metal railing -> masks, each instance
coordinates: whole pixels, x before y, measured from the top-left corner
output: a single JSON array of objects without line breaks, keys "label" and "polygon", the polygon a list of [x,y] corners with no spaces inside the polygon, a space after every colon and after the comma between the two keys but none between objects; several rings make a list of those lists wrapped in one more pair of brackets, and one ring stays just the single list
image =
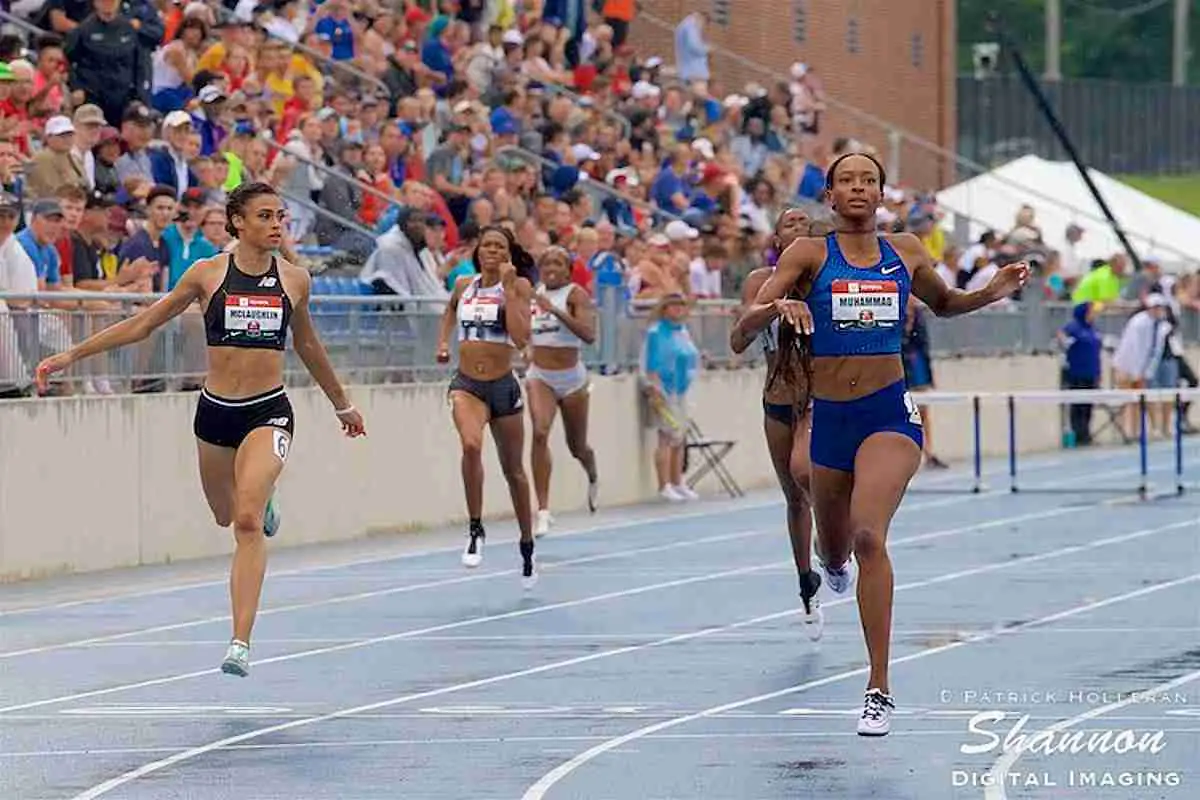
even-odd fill
[{"label": "metal railing", "polygon": [[[373,295],[353,278],[325,278],[315,276],[311,315],[340,375],[353,383],[390,383],[446,380],[453,367],[435,363],[437,339],[446,299]],[[37,362],[138,311],[160,296],[96,292],[52,292],[35,294],[0,293],[0,301],[35,301],[41,307],[0,309],[0,391],[27,386]],[[196,305],[154,333],[147,341],[75,365],[62,380],[65,391],[124,391],[198,386],[205,368],[203,323]],[[1072,304],[1028,302],[953,319],[930,319],[931,351],[936,358],[1057,353],[1055,332],[1070,319]],[[586,364],[598,373],[611,374],[636,370],[646,329],[653,316],[643,304],[629,302],[623,286],[597,285],[598,339],[582,353]],[[761,354],[756,346],[740,355],[733,354],[727,342],[740,304],[729,299],[694,303],[688,325],[709,368],[734,368],[761,364]],[[1135,307],[1109,307],[1095,319],[1097,328],[1112,345]],[[289,349],[284,374],[291,385],[306,385],[310,380],[298,357]],[[1200,340],[1200,315],[1187,310],[1180,321],[1182,338],[1188,343]],[[72,307],[76,300],[90,302],[89,307]]]}]

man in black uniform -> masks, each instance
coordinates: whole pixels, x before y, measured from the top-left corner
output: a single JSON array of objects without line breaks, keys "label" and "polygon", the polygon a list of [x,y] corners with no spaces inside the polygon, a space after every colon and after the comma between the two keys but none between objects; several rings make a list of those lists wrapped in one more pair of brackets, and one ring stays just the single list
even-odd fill
[{"label": "man in black uniform", "polygon": [[72,90],[84,92],[85,101],[99,105],[110,124],[120,121],[126,105],[136,96],[139,58],[138,33],[131,21],[119,13],[120,0],[93,0],[94,13],[67,34],[64,48],[71,65],[70,85]]}]

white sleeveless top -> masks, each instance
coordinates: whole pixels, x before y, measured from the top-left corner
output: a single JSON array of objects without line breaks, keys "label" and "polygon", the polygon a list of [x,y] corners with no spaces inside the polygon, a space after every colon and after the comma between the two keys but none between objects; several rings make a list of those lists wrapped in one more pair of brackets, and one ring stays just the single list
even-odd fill
[{"label": "white sleeveless top", "polygon": [[[532,309],[531,328],[531,342],[536,347],[547,347],[580,349],[583,343],[557,316],[541,309],[535,302]],[[570,283],[555,290],[547,290],[544,285],[538,284],[537,291],[545,295],[553,307],[566,311],[568,299],[574,285]]]},{"label": "white sleeveless top", "polygon": [[459,342],[486,342],[513,345],[513,341],[507,332],[505,312],[505,294],[501,283],[491,287],[481,287],[481,276],[476,275],[463,291],[458,304],[457,318],[459,325]]},{"label": "white sleeveless top", "polygon": [[183,86],[184,81],[177,69],[165,60],[166,47],[174,43],[168,43],[168,45],[155,50],[152,55],[152,91],[158,91],[166,89],[174,89]]}]

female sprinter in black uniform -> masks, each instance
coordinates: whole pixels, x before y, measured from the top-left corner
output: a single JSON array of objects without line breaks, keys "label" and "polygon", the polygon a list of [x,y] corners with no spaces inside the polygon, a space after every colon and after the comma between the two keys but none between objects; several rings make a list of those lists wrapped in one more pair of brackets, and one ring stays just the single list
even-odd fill
[{"label": "female sprinter in black uniform", "polygon": [[459,277],[441,322],[437,359],[443,363],[449,361],[449,341],[457,320],[460,363],[448,389],[453,417],[462,445],[461,468],[469,516],[468,541],[461,558],[464,566],[475,568],[482,562],[485,531],[482,522],[483,464],[482,459],[483,429],[490,426],[521,534],[522,584],[529,590],[536,581],[529,484],[523,465],[524,432],[521,387],[511,367],[514,353],[528,345],[531,323],[532,285],[536,279],[533,258],[518,245],[508,229],[493,225],[483,230],[472,257],[478,275]]},{"label": "female sprinter in black uniform", "polygon": [[549,509],[549,489],[552,464],[548,434],[561,407],[566,441],[570,453],[583,466],[588,478],[588,502],[590,511],[595,512],[598,486],[594,452],[588,443],[589,379],[582,357],[581,346],[595,342],[595,317],[593,303],[585,290],[570,281],[571,256],[562,247],[554,246],[543,252],[538,265],[541,282],[534,297],[531,325],[532,362],[525,373],[533,435],[531,458],[535,494],[538,504],[535,537],[548,533],[552,519]]},{"label": "female sprinter in black uniform", "polygon": [[87,357],[140,341],[199,300],[203,309],[208,349],[208,371],[197,407],[193,430],[198,442],[200,476],[206,498],[219,527],[233,525],[236,545],[231,571],[233,637],[221,669],[226,673],[245,677],[249,670],[249,644],[266,568],[265,536],[275,535],[280,521],[271,497],[288,454],[294,430],[293,412],[283,386],[284,351],[289,324],[293,333],[296,352],[329,399],[347,437],[365,435],[363,419],[346,396],[314,328],[308,309],[311,281],[307,271],[275,256],[283,238],[286,209],[272,186],[250,182],[232,191],[226,204],[227,230],[239,240],[231,252],[193,263],[171,293],[140,313],[39,364],[38,381]]},{"label": "female sprinter in black uniform", "polygon": [[[809,377],[804,371],[808,359],[781,359],[778,354],[784,345],[799,348],[802,355],[809,350],[808,336],[798,336],[791,325],[781,322],[781,313],[786,300],[757,305],[753,301],[775,268],[773,263],[749,273],[743,287],[744,310],[731,333],[731,348],[737,353],[743,352],[757,339],[761,342],[767,362],[767,378],[763,392],[764,429],[768,450],[787,503],[787,524],[805,614],[806,632],[811,640],[820,639],[823,626],[823,616],[816,596],[821,583],[819,575],[811,569],[812,512],[810,489],[809,433],[811,427]],[[777,218],[772,245],[775,254],[781,254],[796,239],[810,234],[810,220],[801,208],[787,208]]]},{"label": "female sprinter in black uniform", "polygon": [[876,160],[863,154],[846,154],[834,161],[826,175],[827,189],[838,219],[836,232],[822,239],[798,238],[783,255],[756,299],[760,304],[781,300],[796,288],[806,301],[785,300],[784,319],[812,337],[812,387],[814,398],[811,449],[813,499],[818,527],[818,556],[825,581],[836,594],[846,594],[854,580],[854,556],[861,571],[858,602],[870,660],[870,677],[857,733],[870,736],[887,735],[894,703],[889,691],[888,666],[894,578],[885,545],[889,524],[921,459],[922,437],[919,412],[905,388],[900,352],[907,299],[911,291],[939,316],[956,316],[984,307],[1018,290],[1028,278],[1028,266],[1022,262],[1001,268],[986,287],[970,293],[949,287],[942,281],[921,241],[911,234],[877,236],[875,217],[885,179],[884,170]]}]

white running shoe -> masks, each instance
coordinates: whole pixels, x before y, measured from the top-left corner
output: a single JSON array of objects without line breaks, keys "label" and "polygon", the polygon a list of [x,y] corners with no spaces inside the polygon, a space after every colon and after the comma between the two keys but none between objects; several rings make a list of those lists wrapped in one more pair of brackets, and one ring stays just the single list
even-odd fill
[{"label": "white running shoe", "polygon": [[890,729],[890,721],[891,715],[895,708],[893,697],[877,689],[869,689],[865,694],[863,711],[857,726],[858,735],[875,737],[888,735]]},{"label": "white running shoe", "polygon": [[678,493],[673,485],[667,484],[660,492],[660,497],[661,497],[669,502],[682,502],[687,501],[685,497]]},{"label": "white running shoe", "polygon": [[250,668],[249,659],[249,648],[248,644],[234,639],[229,646],[224,660],[220,668],[223,673],[240,677],[247,677]]},{"label": "white running shoe", "polygon": [[274,536],[278,531],[281,525],[281,514],[279,510],[278,504],[273,493],[269,499],[265,508],[263,521],[264,531],[264,535],[269,538]]},{"label": "white running shoe", "polygon": [[595,481],[590,481],[588,487],[587,498],[589,513],[596,513],[598,502],[598,480]]},{"label": "white running shoe", "polygon": [[846,595],[854,585],[856,579],[857,569],[854,557],[850,555],[845,563],[837,570],[832,569],[818,553],[816,559],[825,583],[835,595]]},{"label": "white running shoe", "polygon": [[535,537],[539,538],[549,533],[553,519],[549,511],[545,509],[541,509],[537,511],[534,531]]},{"label": "white running shoe", "polygon": [[682,483],[675,486],[675,492],[688,501],[698,500],[699,496],[695,491],[685,484]]},{"label": "white running shoe", "polygon": [[461,560],[463,565],[468,568],[477,568],[482,562],[485,536],[483,528],[469,530],[467,543],[462,554]]},{"label": "white running shoe", "polygon": [[816,572],[810,571],[800,578],[800,595],[804,611],[803,618],[806,634],[810,641],[817,641],[823,636],[824,617],[820,602],[817,595],[822,584],[820,576]]}]

